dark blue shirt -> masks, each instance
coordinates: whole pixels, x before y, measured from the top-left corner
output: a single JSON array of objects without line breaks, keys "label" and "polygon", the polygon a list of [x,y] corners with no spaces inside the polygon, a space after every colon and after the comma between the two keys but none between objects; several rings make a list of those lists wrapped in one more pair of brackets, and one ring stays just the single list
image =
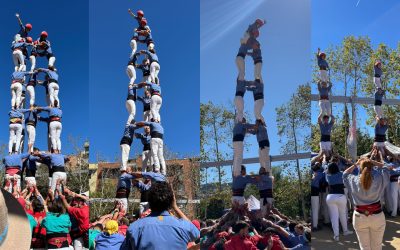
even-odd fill
[{"label": "dark blue shirt", "polygon": [[110,235],[108,233],[102,232],[102,233],[96,236],[95,241],[96,244],[95,247],[96,250],[109,250],[116,249],[116,250],[120,249],[121,245],[125,239],[124,236],[118,233],[117,233]]}]

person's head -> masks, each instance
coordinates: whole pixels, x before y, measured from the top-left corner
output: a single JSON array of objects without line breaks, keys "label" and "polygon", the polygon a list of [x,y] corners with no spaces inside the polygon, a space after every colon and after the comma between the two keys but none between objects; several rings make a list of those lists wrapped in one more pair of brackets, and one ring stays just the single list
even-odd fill
[{"label": "person's head", "polygon": [[113,220],[110,220],[106,222],[105,226],[103,231],[107,234],[110,235],[117,233],[118,233],[118,225],[117,221]]},{"label": "person's head", "polygon": [[124,217],[120,219],[119,224],[120,225],[124,225],[129,226],[130,225],[129,220],[128,218]]},{"label": "person's head", "polygon": [[379,124],[382,126],[386,124],[386,122],[385,117],[384,119],[383,117],[379,119]]},{"label": "person's head", "polygon": [[378,60],[375,62],[375,66],[379,68],[383,67],[382,66],[381,62]]},{"label": "person's head", "polygon": [[46,31],[42,31],[40,35],[41,40],[42,39],[46,39],[48,37],[48,33]]},{"label": "person's head", "polygon": [[239,221],[235,223],[233,227],[233,232],[236,234],[240,234],[238,235],[244,236],[248,235],[248,233],[249,225],[244,221]]},{"label": "person's head", "polygon": [[264,167],[260,167],[259,171],[259,175],[266,175],[267,173],[266,169]]},{"label": "person's head", "polygon": [[339,168],[337,164],[334,162],[333,162],[329,164],[328,167],[328,173],[331,174],[335,174],[339,172]]},{"label": "person's head", "polygon": [[143,10],[139,10],[137,11],[137,15],[139,18],[143,18],[144,17],[144,13]]},{"label": "person's head", "polygon": [[150,63],[149,59],[145,58],[147,59],[143,59],[142,62],[143,65],[149,65]]},{"label": "person's head", "polygon": [[243,165],[241,165],[241,175],[244,175],[242,176],[246,175],[246,167]]},{"label": "person's head", "polygon": [[26,39],[26,43],[33,43],[33,41],[32,37],[27,37]]},{"label": "person's head", "polygon": [[147,20],[144,18],[143,17],[140,21],[140,25],[143,27],[145,27],[147,24]]},{"label": "person's head", "polygon": [[243,116],[242,121],[242,123],[246,123],[246,120]]},{"label": "person's head", "polygon": [[42,212],[44,211],[44,207],[42,203],[41,203],[39,199],[35,198],[31,201],[32,209],[33,207],[33,212]]},{"label": "person's head", "polygon": [[76,197],[72,200],[74,200],[75,207],[81,208],[82,207],[85,205],[85,200],[79,197]]},{"label": "person's head", "polygon": [[56,199],[51,202],[49,202],[48,207],[48,211],[52,213],[59,214],[63,214],[67,211],[66,210],[61,199]]},{"label": "person's head", "polygon": [[299,224],[297,224],[294,229],[294,231],[295,231],[297,235],[302,235],[304,233],[304,229],[303,225]]},{"label": "person's head", "polygon": [[311,242],[311,233],[310,229],[306,228],[304,231],[303,235],[304,239],[308,242]]},{"label": "person's head", "polygon": [[150,133],[150,127],[149,126],[145,126],[144,129],[145,133],[148,134]]},{"label": "person's head", "polygon": [[170,185],[166,182],[152,182],[152,184],[149,190],[148,197],[149,206],[152,212],[158,213],[169,210],[172,206],[174,204],[172,204],[174,197],[173,191]]},{"label": "person's head", "polygon": [[100,223],[96,223],[98,224],[94,225],[93,229],[95,230],[102,231],[103,231],[103,225]]},{"label": "person's head", "polygon": [[39,154],[40,150],[36,147],[34,147],[32,151],[34,155],[35,155]]},{"label": "person's head", "polygon": [[327,124],[328,122],[329,124],[329,116],[328,115],[324,115],[323,118],[323,123]]},{"label": "person's head", "polygon": [[151,94],[149,90],[146,90],[145,92],[145,96],[148,97],[152,96],[151,95]]},{"label": "person's head", "polygon": [[314,171],[315,172],[320,170],[321,168],[321,163],[319,162],[315,162],[311,167],[312,171]]},{"label": "person's head", "polygon": [[55,107],[59,107],[59,104],[57,100],[54,100],[54,105]]},{"label": "person's head", "polygon": [[32,29],[32,24],[28,23],[25,25],[26,32],[27,31],[31,31]]},{"label": "person's head", "polygon": [[297,224],[298,223],[296,223],[292,221],[292,222],[289,223],[288,227],[290,232],[295,232],[295,228]]},{"label": "person's head", "polygon": [[372,172],[373,166],[374,166],[372,162],[368,160],[365,160],[361,162],[360,167],[360,181],[361,187],[365,190],[369,190],[372,184]]},{"label": "person's head", "polygon": [[319,55],[321,59],[326,59],[326,54],[324,52],[320,52]]},{"label": "person's head", "polygon": [[326,81],[322,81],[321,79],[321,84],[323,87],[327,87],[328,83]]}]

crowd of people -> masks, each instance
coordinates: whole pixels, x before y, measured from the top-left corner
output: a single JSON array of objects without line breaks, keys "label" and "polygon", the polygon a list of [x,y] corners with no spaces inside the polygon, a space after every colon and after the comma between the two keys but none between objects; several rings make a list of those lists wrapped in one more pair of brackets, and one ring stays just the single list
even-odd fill
[{"label": "crowd of people", "polygon": [[374,65],[374,75],[373,79],[376,90],[374,96],[374,110],[376,114],[375,136],[371,151],[364,154],[358,159],[347,159],[335,153],[331,140],[331,135],[335,120],[331,110],[331,104],[329,100],[329,95],[332,85],[328,76],[329,65],[326,59],[326,54],[318,49],[317,56],[320,73],[318,84],[320,112],[318,119],[320,130],[320,152],[311,161],[312,176],[311,187],[312,225],[314,232],[321,229],[319,222],[322,216],[324,225],[331,225],[333,233],[333,239],[339,242],[340,224],[344,236],[354,233],[348,228],[349,211],[353,213],[351,220],[361,249],[382,249],[382,241],[385,228],[385,217],[384,210],[391,216],[396,217],[399,209],[399,184],[400,169],[399,155],[391,150],[394,146],[387,141],[386,134],[388,127],[387,120],[384,116],[381,105],[384,94],[381,83],[382,69],[382,64],[378,59]]},{"label": "crowd of people", "polygon": [[[85,249],[88,245],[89,216],[88,195],[77,194],[67,187],[67,176],[64,164],[69,161],[69,157],[61,153],[62,112],[58,95],[59,91],[59,76],[54,65],[55,59],[48,36],[46,31],[41,32],[39,38],[33,41],[29,34],[34,27],[30,24],[23,24],[19,15],[16,14],[20,29],[13,39],[11,47],[15,69],[11,77],[11,109],[9,113],[9,134],[8,154],[4,157],[3,162],[5,169],[4,189],[13,194],[24,208],[26,212],[32,228],[32,249]],[[41,151],[35,147],[36,133],[36,127],[39,121],[45,122],[48,131],[46,138],[48,145],[47,151]],[[36,173],[39,166],[47,166],[49,174],[49,183],[36,183]],[[39,84],[45,88],[47,106],[39,106],[35,94],[35,89]],[[36,58],[47,57],[47,68],[37,67]],[[42,196],[38,189],[39,185],[49,190],[46,197]],[[26,134],[28,147],[24,151],[24,144]],[[28,57],[32,67],[27,71]],[[25,99],[25,92],[28,92],[29,102]],[[42,117],[42,113],[48,113]]]},{"label": "crowd of people", "polygon": [[[110,212],[99,217],[92,221],[89,233],[89,249],[187,249],[200,249],[199,240],[200,228],[198,220],[190,221],[177,204],[174,192],[166,177],[167,170],[163,154],[163,142],[164,130],[161,124],[160,110],[162,102],[160,81],[159,76],[160,67],[151,30],[142,10],[138,10],[135,15],[129,8],[128,13],[137,21],[138,25],[135,29],[130,44],[132,50],[126,71],[129,78],[128,93],[126,104],[128,118],[120,144],[122,156],[122,161],[116,191],[114,207]],[[128,162],[132,142],[135,138],[139,139],[143,145],[142,156],[142,172],[133,172]],[[130,204],[129,197],[133,187],[140,191],[140,202],[138,211],[134,210]],[[143,102],[143,121],[136,121],[136,100]],[[136,84],[136,69],[141,69],[143,78]],[[147,44],[147,50],[136,50],[140,44]],[[139,89],[143,89],[143,95],[139,96],[137,93]],[[138,132],[139,128],[144,128],[143,132]]]}]

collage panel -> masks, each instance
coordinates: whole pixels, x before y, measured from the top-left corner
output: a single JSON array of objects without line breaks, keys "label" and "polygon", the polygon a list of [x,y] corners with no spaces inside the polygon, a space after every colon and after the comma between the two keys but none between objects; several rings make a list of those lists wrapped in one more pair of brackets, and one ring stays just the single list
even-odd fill
[{"label": "collage panel", "polygon": [[200,1],[200,39],[201,79],[200,88],[201,114],[200,118],[201,202],[201,219],[207,223],[201,230],[201,249],[310,249],[311,239],[311,232],[308,224],[310,216],[310,176],[309,172],[310,158],[310,102],[311,62],[308,55],[311,51],[311,1],[214,1]]},{"label": "collage panel", "polygon": [[[45,249],[60,248],[65,249],[73,245],[77,250],[87,246],[87,234],[89,227],[89,208],[87,203],[89,193],[88,156],[89,152],[88,133],[89,102],[88,98],[88,24],[88,4],[84,1],[57,2],[44,0],[39,4],[33,1],[14,1],[5,3],[0,10],[0,17],[2,24],[0,46],[1,53],[0,60],[0,78],[3,83],[0,93],[0,107],[2,116],[0,124],[0,153],[2,160],[0,164],[0,179],[5,205],[0,201],[0,249]],[[74,7],[74,19],[70,18],[70,12],[64,11],[70,8],[72,3]]]},{"label": "collage panel", "polygon": [[[312,134],[311,147],[314,153],[311,167],[313,172],[311,201],[312,207],[313,245],[316,249],[336,248],[347,249],[399,249],[399,186],[398,177],[400,173],[399,162],[400,144],[398,115],[399,111],[399,32],[394,30],[400,22],[397,16],[400,6],[398,1],[388,1],[383,5],[365,1],[312,1],[312,55],[314,75],[312,84],[311,107]],[[322,9],[330,11],[321,12]]]},{"label": "collage panel", "polygon": [[90,135],[92,152],[90,156],[91,236],[98,249],[114,248],[129,249],[182,249],[199,247],[198,240],[200,226],[198,221],[199,155],[199,27],[199,13],[198,2],[180,0],[151,2],[147,1],[120,1],[116,2],[101,0],[90,2],[90,104]]}]

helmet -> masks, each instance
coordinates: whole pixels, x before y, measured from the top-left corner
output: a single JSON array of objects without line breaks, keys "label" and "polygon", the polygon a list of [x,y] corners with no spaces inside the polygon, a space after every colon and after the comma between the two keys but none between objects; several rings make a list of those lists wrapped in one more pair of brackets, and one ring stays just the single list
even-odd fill
[{"label": "helmet", "polygon": [[142,10],[138,10],[137,13],[138,18],[139,17],[143,17],[144,16],[144,12]]},{"label": "helmet", "polygon": [[265,21],[261,19],[257,19],[256,22],[257,25],[260,26],[264,25],[265,23]]},{"label": "helmet", "polygon": [[326,58],[326,54],[324,52],[320,52],[319,55],[321,57],[325,56]]},{"label": "helmet", "polygon": [[26,40],[27,43],[32,43],[33,41],[32,37],[27,37]]},{"label": "helmet", "polygon": [[144,17],[140,22],[141,26],[146,26],[147,25],[147,21]]},{"label": "helmet", "polygon": [[25,26],[25,28],[31,30],[32,29],[32,25],[29,23],[28,22]]},{"label": "helmet", "polygon": [[42,31],[40,35],[41,36],[43,36],[47,38],[48,37],[48,33],[46,31]]}]

